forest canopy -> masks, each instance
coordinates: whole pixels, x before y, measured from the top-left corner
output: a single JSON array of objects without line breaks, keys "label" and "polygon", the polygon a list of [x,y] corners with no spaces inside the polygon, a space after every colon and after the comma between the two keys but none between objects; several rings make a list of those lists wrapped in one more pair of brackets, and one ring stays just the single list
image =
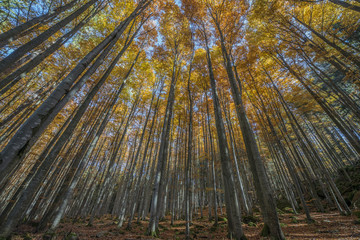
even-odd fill
[{"label": "forest canopy", "polygon": [[160,238],[159,221],[169,216],[168,221],[184,220],[184,238],[189,239],[195,237],[190,230],[194,215],[207,216],[214,227],[218,226],[219,215],[226,215],[227,238],[246,239],[246,233],[242,226],[248,217],[258,213],[263,223],[259,236],[286,239],[279,220],[280,203],[285,203],[292,212],[305,214],[305,223],[315,222],[311,213],[337,210],[341,215],[352,215],[360,206],[360,177],[358,173],[360,156],[360,2],[356,0],[322,0],[316,1],[294,0],[66,0],[6,0],[0,3],[0,237],[5,239],[15,233],[19,225],[36,222],[36,231],[45,232],[52,240],[64,218],[85,219],[91,226],[95,218],[110,215],[119,229],[124,225],[130,230],[134,222],[147,221],[146,234]]}]

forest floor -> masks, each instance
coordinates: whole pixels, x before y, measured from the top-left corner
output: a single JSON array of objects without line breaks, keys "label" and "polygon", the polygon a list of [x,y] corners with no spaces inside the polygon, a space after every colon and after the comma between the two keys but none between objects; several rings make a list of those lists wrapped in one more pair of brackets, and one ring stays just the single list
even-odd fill
[{"label": "forest floor", "polygon": [[[360,225],[356,223],[356,216],[342,216],[336,211],[327,213],[312,213],[312,217],[316,222],[309,224],[305,221],[305,215],[301,214],[296,215],[291,213],[285,213],[283,212],[279,214],[281,225],[287,240],[294,239],[360,239]],[[145,235],[146,228],[148,223],[147,221],[134,222],[131,230],[126,230],[126,223],[122,228],[118,229],[115,222],[109,217],[103,217],[103,218],[95,220],[93,226],[87,226],[86,222],[73,223],[69,220],[63,222],[58,229],[56,239],[77,239],[81,240],[92,239],[118,239],[125,240],[146,239],[155,239]],[[226,218],[219,217],[219,224],[217,228],[213,228],[213,222],[210,222],[205,219],[197,218],[194,215],[191,231],[193,239],[226,239],[227,231],[227,225]],[[160,233],[160,239],[184,239],[185,229],[185,221],[176,221],[172,227],[170,224],[170,217],[159,223]],[[259,215],[255,214],[255,219],[248,220],[244,219],[247,224],[243,224],[244,231],[248,239],[266,239],[259,236],[263,223],[257,222]],[[31,226],[22,225],[18,228],[17,235],[11,239],[42,239],[43,233],[32,233],[33,229]],[[73,234],[78,237],[70,237]]]}]

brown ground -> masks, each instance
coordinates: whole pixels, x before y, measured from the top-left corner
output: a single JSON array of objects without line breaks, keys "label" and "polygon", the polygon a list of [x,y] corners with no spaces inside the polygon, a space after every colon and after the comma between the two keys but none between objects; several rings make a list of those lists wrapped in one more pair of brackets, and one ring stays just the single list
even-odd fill
[{"label": "brown ground", "polygon": [[[356,216],[342,216],[337,212],[332,212],[328,213],[312,213],[312,218],[316,221],[311,224],[306,223],[305,216],[301,214],[297,215],[289,213],[283,213],[279,215],[283,231],[284,231],[287,240],[298,239],[360,239],[360,225],[355,224]],[[69,221],[62,223],[57,232],[57,239],[64,239],[64,236],[71,232],[76,233],[80,240],[93,239],[120,239],[124,240],[141,239],[154,239],[144,234],[147,226],[147,221],[141,221],[139,225],[135,222],[131,231],[127,230],[125,226],[117,230],[115,223],[109,218],[104,217],[95,221],[93,226],[87,226],[85,222],[73,224]],[[195,239],[226,239],[227,229],[226,219],[221,218],[218,228],[214,229],[207,219],[198,219],[194,217],[193,225],[191,227],[192,237]],[[170,220],[168,217],[165,221],[160,222],[160,239],[184,239],[185,221],[176,221],[173,227],[170,224]],[[261,222],[254,226],[250,226],[247,224],[243,224],[243,228],[248,239],[265,239],[258,236],[263,224]],[[12,239],[22,239],[26,235],[35,239],[42,239],[43,233],[33,234],[31,226],[21,226],[18,230],[18,235]]]}]

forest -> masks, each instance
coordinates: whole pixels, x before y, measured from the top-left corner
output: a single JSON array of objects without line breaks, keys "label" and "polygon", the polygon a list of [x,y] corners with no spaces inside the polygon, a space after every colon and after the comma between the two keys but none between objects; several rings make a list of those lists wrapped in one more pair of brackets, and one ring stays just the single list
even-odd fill
[{"label": "forest", "polygon": [[360,0],[0,0],[0,239],[45,239],[227,239],[360,239]]}]

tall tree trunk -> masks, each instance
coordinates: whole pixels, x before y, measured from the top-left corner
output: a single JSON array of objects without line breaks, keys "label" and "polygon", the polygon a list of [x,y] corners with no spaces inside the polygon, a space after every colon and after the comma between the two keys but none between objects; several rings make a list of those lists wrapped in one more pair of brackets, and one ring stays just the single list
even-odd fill
[{"label": "tall tree trunk", "polygon": [[4,94],[7,91],[19,81],[25,74],[33,69],[41,63],[45,59],[57,50],[67,42],[78,31],[93,17],[97,14],[99,10],[95,10],[90,16],[87,16],[83,19],[72,29],[68,32],[62,36],[53,44],[41,53],[22,66],[11,74],[0,81],[0,95]]},{"label": "tall tree trunk", "polygon": [[68,10],[72,8],[79,0],[74,0],[49,12],[38,17],[36,17],[28,21],[9,30],[1,34],[0,35],[0,47],[2,47],[8,43],[15,40],[16,37],[34,26],[42,23],[43,22],[55,17]]},{"label": "tall tree trunk", "polygon": [[67,139],[71,136],[75,128],[88,107],[91,101],[103,84],[115,66],[119,59],[123,55],[121,50],[108,69],[97,83],[91,90],[84,101],[79,107],[75,115],[56,143],[42,163],[27,187],[23,192],[14,207],[10,212],[6,220],[2,223],[0,228],[3,236],[9,236],[16,225],[20,219],[24,211],[29,205],[40,184],[48,172],[56,158],[57,154],[59,153]]},{"label": "tall tree trunk", "polygon": [[222,116],[221,108],[219,100],[217,93],[215,80],[213,71],[212,64],[208,42],[206,37],[206,55],[208,68],[213,102],[215,114],[215,119],[218,138],[218,144],[220,152],[220,156],[222,171],[225,193],[226,208],[228,219],[228,225],[229,237],[237,239],[237,240],[246,239],[242,229],[241,220],[241,211],[235,186],[234,176],[231,164],[230,155],[226,137],[224,124]]},{"label": "tall tree trunk", "polygon": [[244,105],[242,99],[241,89],[238,87],[231,64],[232,64],[229,54],[225,46],[225,40],[220,26],[213,16],[213,18],[218,32],[220,36],[220,42],[227,74],[231,89],[232,96],[236,106],[236,112],[240,125],[251,170],[254,180],[255,188],[265,222],[262,234],[263,236],[270,235],[274,238],[281,240],[285,239],[284,235],[281,229],[276,209],[276,205],[275,201],[267,174],[259,152],[254,133],[248,120]]},{"label": "tall tree trunk", "polygon": [[20,47],[14,51],[8,56],[2,60],[0,62],[0,68],[3,72],[4,71],[13,63],[14,63],[20,59],[35,48],[41,44],[58,31],[83,13],[90,7],[98,1],[99,0],[89,0],[89,1],[77,10],[70,15],[65,18],[39,35],[39,36],[31,40]]},{"label": "tall tree trunk", "polygon": [[147,230],[147,234],[155,237],[159,235],[158,227],[158,223],[160,211],[160,205],[159,207],[160,198],[162,195],[162,182],[164,178],[165,170],[165,166],[167,161],[168,149],[170,139],[169,138],[171,126],[171,121],[173,113],[173,109],[175,98],[175,89],[177,78],[178,59],[179,57],[178,48],[174,51],[176,52],[173,61],[173,65],[172,74],[169,92],[167,104],[165,112],[165,116],[160,140],[160,147],[158,155],[158,159],[152,197],[151,204],[150,218],[149,225]]},{"label": "tall tree trunk", "polygon": [[192,68],[192,63],[195,52],[193,50],[192,57],[189,68],[189,74],[188,78],[187,87],[189,102],[189,109],[188,130],[188,153],[186,165],[185,170],[185,179],[186,189],[185,193],[186,215],[186,228],[185,235],[186,239],[191,239],[190,234],[190,216],[191,212],[190,208],[191,208],[190,204],[191,194],[190,186],[191,182],[191,172],[192,156],[192,152],[193,146],[192,148],[193,128],[193,100],[191,90],[190,83]]},{"label": "tall tree trunk", "polygon": [[[34,143],[38,139],[42,132],[66,103],[75,93],[70,90],[71,87],[75,81],[85,69],[92,61],[109,43],[113,42],[111,47],[106,48],[108,53],[109,51],[125,30],[129,23],[139,15],[147,4],[144,5],[140,4],[114,31],[81,60],[77,65],[62,81],[52,93],[44,102],[26,121],[19,129],[0,154],[0,171],[1,179],[6,176],[5,172],[12,172],[16,167],[24,154],[26,154]],[[87,77],[82,76],[82,81],[79,81],[77,85],[77,90],[95,70],[90,70],[91,74],[89,73]],[[98,61],[93,64],[101,65],[100,64],[107,54],[106,51],[102,58],[98,58]]]}]

